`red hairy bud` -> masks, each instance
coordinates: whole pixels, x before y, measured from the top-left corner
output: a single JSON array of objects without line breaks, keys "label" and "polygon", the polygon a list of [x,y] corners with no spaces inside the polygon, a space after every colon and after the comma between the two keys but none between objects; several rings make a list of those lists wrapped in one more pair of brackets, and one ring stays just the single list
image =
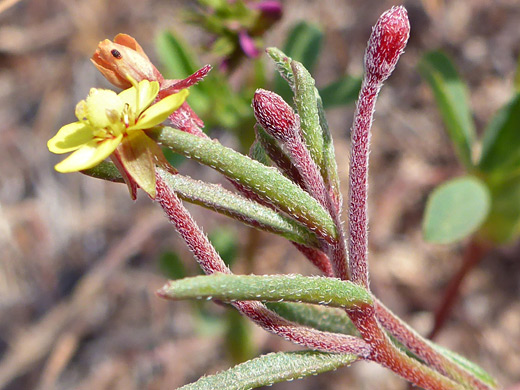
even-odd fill
[{"label": "red hairy bud", "polygon": [[269,134],[279,141],[286,142],[290,139],[294,138],[297,133],[299,126],[299,118],[288,104],[280,96],[273,92],[262,89],[257,89],[253,101],[254,114],[258,122],[265,130]]},{"label": "red hairy bud", "polygon": [[406,9],[402,6],[396,6],[383,13],[374,27],[367,46],[367,50],[365,54],[365,71],[369,80],[381,83],[388,78],[394,69],[400,56],[403,52],[409,37],[410,27]]}]

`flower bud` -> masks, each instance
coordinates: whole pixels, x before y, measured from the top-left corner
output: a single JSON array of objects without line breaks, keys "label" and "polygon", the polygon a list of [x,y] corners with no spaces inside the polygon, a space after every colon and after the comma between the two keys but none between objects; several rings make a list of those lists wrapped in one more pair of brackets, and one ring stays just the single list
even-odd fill
[{"label": "flower bud", "polygon": [[285,142],[289,139],[293,138],[297,132],[299,127],[299,118],[294,112],[292,108],[280,96],[273,92],[262,89],[257,89],[253,101],[254,114],[258,122],[265,130],[269,134],[278,140]]},{"label": "flower bud", "polygon": [[126,89],[132,86],[130,80],[135,80],[138,82],[144,80],[163,82],[163,77],[149,59],[135,39],[128,35],[124,34],[120,34],[115,37],[113,42],[107,39],[99,43],[98,47],[91,60],[100,72],[114,85],[119,88]]},{"label": "flower bud", "polygon": [[394,69],[400,56],[403,52],[409,37],[410,27],[406,9],[402,6],[396,6],[383,13],[374,27],[367,46],[367,50],[365,54],[365,69],[368,80],[381,83],[388,78]]}]

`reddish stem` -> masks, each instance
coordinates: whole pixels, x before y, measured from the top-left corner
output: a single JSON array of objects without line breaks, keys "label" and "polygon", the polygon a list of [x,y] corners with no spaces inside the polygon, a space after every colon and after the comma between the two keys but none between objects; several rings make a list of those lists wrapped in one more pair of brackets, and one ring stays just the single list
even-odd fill
[{"label": "reddish stem", "polygon": [[436,310],[434,324],[432,329],[428,337],[432,340],[438,334],[449,317],[457,300],[460,289],[466,277],[474,267],[478,265],[487,252],[492,248],[476,238],[469,242],[464,252],[462,265],[458,272],[453,276],[445,290],[440,304]]},{"label": "reddish stem", "polygon": [[354,122],[351,132],[352,144],[352,150],[350,164],[350,185],[348,217],[349,223],[349,238],[348,242],[349,262],[352,281],[362,285],[366,288],[369,288],[368,265],[368,216],[367,211],[368,189],[368,173],[369,153],[370,131],[376,99],[381,85],[371,82],[365,77],[359,96]]},{"label": "reddish stem", "polygon": [[326,254],[321,251],[317,249],[306,246],[293,242],[293,245],[310,261],[328,277],[334,277],[333,270],[329,259]]}]

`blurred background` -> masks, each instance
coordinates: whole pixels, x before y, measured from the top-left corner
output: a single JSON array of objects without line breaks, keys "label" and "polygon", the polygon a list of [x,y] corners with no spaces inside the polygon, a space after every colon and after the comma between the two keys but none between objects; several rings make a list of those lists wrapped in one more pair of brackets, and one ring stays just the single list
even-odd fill
[{"label": "blurred background", "polygon": [[[62,125],[74,121],[74,106],[94,87],[111,87],[89,61],[99,41],[123,32],[134,36],[160,70],[171,78],[182,78],[190,67],[208,63],[214,66],[209,85],[192,94],[190,103],[206,123],[206,130],[224,144],[246,152],[253,138],[250,103],[255,87],[283,90],[262,47],[290,47],[291,32],[310,34],[312,54],[309,60],[317,85],[332,94],[338,84],[347,89],[342,97],[330,97],[327,114],[334,137],[344,196],[347,192],[349,133],[366,40],[379,15],[396,3],[376,0],[281,1],[281,8],[260,9],[252,0],[245,11],[231,8],[220,14],[196,1],[2,0],[0,8],[0,389],[172,389],[258,354],[299,348],[244,322],[232,312],[208,302],[165,302],[153,294],[167,279],[200,273],[191,255],[154,203],[140,192],[138,201],[132,202],[125,187],[75,174],[58,174],[52,167],[61,159],[47,151],[46,143]],[[520,43],[520,5],[517,0],[405,1],[412,27],[410,42],[393,76],[385,84],[377,106],[372,141],[370,191],[370,262],[372,290],[390,307],[425,336],[431,330],[435,310],[451,277],[460,268],[466,242],[446,246],[427,244],[422,237],[421,222],[428,194],[441,182],[464,173],[446,134],[430,88],[417,69],[418,60],[429,50],[442,49],[450,55],[461,76],[468,84],[477,134],[481,134],[492,115],[512,97]],[[507,388],[520,389],[520,245],[515,240],[491,249],[466,278],[461,289],[461,297],[436,340],[483,366]],[[257,232],[203,209],[187,205],[236,273],[317,273],[286,240]],[[352,367],[295,382],[274,385],[272,389],[406,389],[406,382],[374,364],[357,363]],[[208,169],[170,155],[182,173],[211,182],[223,183],[222,177]],[[178,62],[177,53],[192,56]]]}]

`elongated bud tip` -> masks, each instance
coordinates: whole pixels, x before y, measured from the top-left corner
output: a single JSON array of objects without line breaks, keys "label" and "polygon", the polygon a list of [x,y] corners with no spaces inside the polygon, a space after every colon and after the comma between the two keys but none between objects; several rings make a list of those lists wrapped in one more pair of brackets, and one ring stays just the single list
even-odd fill
[{"label": "elongated bud tip", "polygon": [[406,9],[402,6],[394,6],[389,10],[382,14],[372,31],[365,55],[365,70],[368,77],[374,81],[382,82],[388,78],[394,69],[400,56],[403,52],[408,40],[410,31],[410,26]]},{"label": "elongated bud tip", "polygon": [[254,96],[252,105],[254,110],[254,114],[258,123],[264,128],[266,132],[275,138],[283,142],[293,137],[299,129],[299,119],[290,106],[280,96],[273,92],[262,89],[257,89]]}]

